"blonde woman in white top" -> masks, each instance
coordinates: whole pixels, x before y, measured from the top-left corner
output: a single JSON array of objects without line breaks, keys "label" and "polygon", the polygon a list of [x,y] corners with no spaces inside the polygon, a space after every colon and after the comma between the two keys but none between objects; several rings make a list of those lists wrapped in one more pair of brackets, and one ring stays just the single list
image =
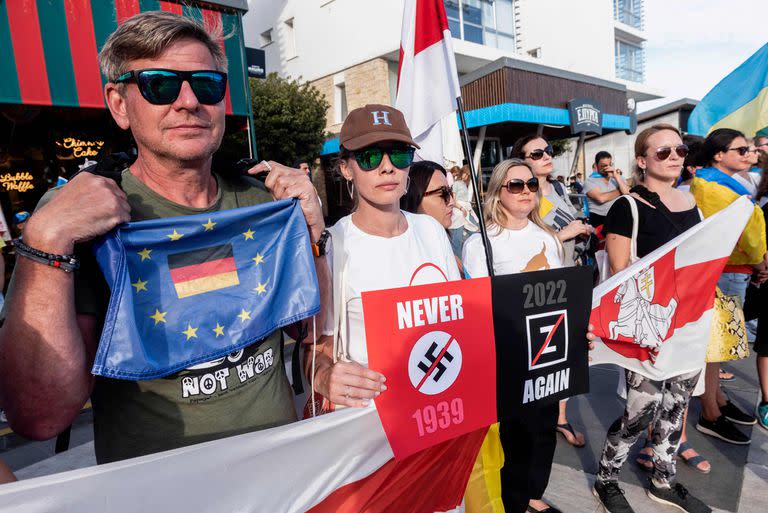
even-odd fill
[{"label": "blonde woman in white top", "polygon": [[[538,215],[539,182],[528,164],[521,159],[508,159],[496,166],[490,179],[483,209],[493,255],[493,265],[495,274],[508,274],[557,268],[563,266],[563,249],[554,231]],[[524,418],[501,421],[499,433],[505,455],[505,461],[501,471],[502,498],[506,511],[559,513],[559,510],[541,500],[548,482],[556,443],[556,428],[559,407],[555,404],[527,411]],[[466,272],[473,278],[487,276],[485,253],[480,235],[476,233],[466,241],[462,254]]]}]

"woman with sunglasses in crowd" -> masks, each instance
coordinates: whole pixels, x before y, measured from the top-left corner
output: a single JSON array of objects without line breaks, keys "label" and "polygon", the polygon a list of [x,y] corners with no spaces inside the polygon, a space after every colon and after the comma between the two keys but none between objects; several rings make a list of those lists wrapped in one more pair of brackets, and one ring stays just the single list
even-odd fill
[{"label": "woman with sunglasses in crowd", "polygon": [[391,106],[367,105],[350,112],[341,129],[340,140],[339,170],[355,200],[355,210],[328,230],[331,236],[328,250],[333,276],[333,311],[329,316],[315,354],[314,390],[335,406],[364,407],[386,389],[385,376],[368,367],[368,360],[361,294],[366,291],[461,279],[444,226],[430,216],[414,214],[400,210],[400,200],[411,187],[409,173],[416,145],[411,136],[402,113]]},{"label": "woman with sunglasses in crowd", "polygon": [[[705,217],[709,217],[726,207],[741,196],[750,196],[749,192],[733,175],[750,168],[750,149],[744,135],[736,130],[723,128],[714,130],[706,138],[699,153],[700,164],[707,166],[697,172],[691,187],[691,191]],[[759,282],[766,279],[766,246],[765,219],[759,207],[755,206],[753,214],[746,226],[718,282],[718,286],[723,294],[739,298],[739,303],[743,306],[748,284],[754,272]],[[701,398],[702,412],[696,427],[698,431],[733,444],[749,444],[751,439],[733,424],[753,425],[757,420],[730,402],[719,385],[719,363],[707,363],[705,373],[705,391]]]},{"label": "woman with sunglasses in crowd", "polygon": [[[699,379],[704,364],[703,360],[689,362],[691,371],[663,381],[655,381],[626,369],[626,402],[624,414],[612,424],[608,431],[593,492],[609,513],[629,513],[633,511],[618,484],[619,473],[628,456],[630,449],[645,430],[652,425],[651,445],[653,453],[648,495],[654,501],[674,505],[688,513],[708,513],[711,509],[689,493],[680,483],[674,483],[676,472],[675,455],[682,446],[680,436],[689,399]],[[607,252],[612,273],[617,273],[630,265],[634,259],[641,258],[668,242],[699,222],[701,218],[692,194],[673,187],[680,175],[689,148],[683,144],[679,130],[671,125],[659,124],[642,131],[636,139],[635,148],[636,167],[635,183],[630,195],[617,199],[609,210],[605,223]],[[635,223],[637,227],[636,240],[632,240]]]},{"label": "woman with sunglasses in crowd", "polygon": [[[528,163],[520,158],[501,161],[493,170],[485,197],[483,210],[493,256],[494,273],[499,275],[563,267],[563,249],[553,229],[542,220],[538,211],[540,183]],[[555,427],[558,416],[558,405],[551,405],[528,411],[525,418],[506,420],[500,423],[500,437],[505,456],[501,474],[502,498],[506,511],[515,512],[521,511],[559,513],[557,509],[541,500],[548,482],[556,443]],[[473,234],[465,243],[462,255],[466,273],[472,278],[488,276],[484,247],[480,234]]]},{"label": "woman with sunglasses in crowd", "polygon": [[407,212],[429,215],[435,219],[447,230],[451,225],[454,202],[452,189],[448,184],[446,170],[440,165],[431,161],[419,161],[412,164],[408,175],[410,179],[408,189],[400,201],[401,209]]},{"label": "woman with sunglasses in crowd", "polygon": [[[539,213],[544,222],[554,230],[564,249],[564,266],[577,265],[577,255],[576,246],[578,242],[583,246],[593,230],[590,225],[578,219],[579,212],[573,205],[564,186],[552,178],[553,169],[553,147],[542,137],[534,133],[517,139],[510,154],[514,158],[523,159],[529,165],[538,181],[542,201],[539,207]],[[557,425],[557,430],[569,444],[579,448],[584,447],[585,443],[584,435],[574,429],[567,419],[567,401],[561,401]]]},{"label": "woman with sunglasses in crowd", "polygon": [[[420,161],[412,164],[409,173],[410,180],[408,189],[400,202],[401,209],[407,212],[418,214],[425,214],[434,218],[449,232],[452,225],[455,202],[452,189],[448,184],[446,170],[440,165],[431,161]],[[463,273],[460,262],[457,256],[457,264]]]}]

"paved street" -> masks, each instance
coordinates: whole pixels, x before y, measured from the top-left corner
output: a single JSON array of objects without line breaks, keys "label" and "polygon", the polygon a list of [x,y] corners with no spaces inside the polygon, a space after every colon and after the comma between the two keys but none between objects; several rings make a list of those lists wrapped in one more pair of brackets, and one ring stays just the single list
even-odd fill
[{"label": "paved street", "polygon": [[[702,435],[693,428],[698,417],[699,401],[693,400],[688,432],[691,442],[698,451],[709,459],[713,468],[709,475],[699,474],[682,463],[678,466],[680,482],[720,512],[741,513],[765,513],[768,498],[768,434],[758,427],[752,428],[753,443],[749,446],[737,446],[724,443]],[[608,426],[621,412],[621,403],[615,395],[617,371],[607,367],[591,368],[591,394],[575,398],[569,406],[569,418],[574,425],[584,429],[588,444],[583,449],[575,449],[559,438],[552,477],[546,498],[567,513],[577,513],[599,511],[598,505],[590,492],[597,466],[597,460]],[[4,446],[0,446],[0,455],[22,479],[95,464],[93,449],[90,411],[85,411],[78,419],[72,431],[71,450],[53,461],[48,460],[54,453],[54,441],[40,442],[28,442],[14,435],[3,436]],[[753,356],[747,360],[723,366],[737,375],[737,380],[727,385],[728,394],[742,407],[752,411],[758,398]],[[650,501],[645,495],[643,487],[647,476],[634,462],[637,445],[624,469],[621,478],[629,500],[637,513],[667,511],[664,507]]]},{"label": "paved street", "polygon": [[[753,443],[747,446],[735,446],[703,435],[694,428],[699,413],[699,402],[695,398],[691,403],[687,432],[691,445],[711,462],[712,470],[707,476],[699,473],[678,460],[678,480],[697,496],[719,511],[746,513],[765,513],[768,502],[768,434],[759,427],[743,428],[747,432],[752,432]],[[621,414],[622,404],[615,394],[618,375],[615,369],[607,367],[593,367],[591,371],[591,394],[573,399],[569,409],[569,421],[584,430],[587,444],[583,449],[575,449],[559,438],[553,474],[546,496],[565,511],[582,512],[599,510],[597,504],[590,491],[606,432],[610,424]],[[754,354],[750,359],[722,366],[736,375],[737,379],[726,385],[727,392],[734,402],[748,411],[753,411],[758,397]],[[621,480],[628,499],[637,513],[663,511],[667,509],[651,501],[645,496],[644,489],[648,476],[635,462],[635,455],[642,446],[638,441],[622,471]]]}]

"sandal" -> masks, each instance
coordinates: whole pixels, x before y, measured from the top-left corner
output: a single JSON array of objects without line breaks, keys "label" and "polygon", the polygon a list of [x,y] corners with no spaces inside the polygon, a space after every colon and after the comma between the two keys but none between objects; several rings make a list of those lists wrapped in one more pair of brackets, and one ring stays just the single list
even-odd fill
[{"label": "sandal", "polygon": [[652,471],[654,467],[653,462],[653,455],[641,451],[651,448],[651,444],[647,443],[643,448],[637,455],[635,460],[639,467],[648,472]]},{"label": "sandal", "polygon": [[735,376],[734,374],[724,370],[725,369],[720,368],[719,371],[719,380],[725,382],[730,382],[735,380]]},{"label": "sandal", "polygon": [[[563,436],[567,443],[577,448],[581,448],[585,446],[587,442],[582,442],[581,444],[577,444],[576,441],[577,440],[576,433],[572,426],[568,422],[563,424],[557,424],[556,431]],[[570,434],[570,439],[568,435],[568,434]]]},{"label": "sandal", "polygon": [[677,453],[678,457],[684,461],[687,465],[691,467],[698,472],[704,474],[710,474],[711,468],[704,470],[698,466],[702,463],[709,462],[702,456],[698,454],[689,458],[684,457],[682,453],[688,450],[693,450],[696,452],[690,444],[690,443],[686,441],[679,446]]}]

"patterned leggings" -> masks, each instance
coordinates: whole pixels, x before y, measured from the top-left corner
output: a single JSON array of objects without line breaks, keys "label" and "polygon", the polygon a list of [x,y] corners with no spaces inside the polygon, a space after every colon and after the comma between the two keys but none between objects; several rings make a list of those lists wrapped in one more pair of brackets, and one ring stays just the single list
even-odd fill
[{"label": "patterned leggings", "polygon": [[609,429],[599,464],[597,479],[603,482],[617,481],[620,470],[627,458],[630,449],[649,425],[653,424],[652,440],[653,454],[653,477],[659,484],[670,484],[676,475],[675,458],[680,440],[684,412],[701,371],[697,371],[661,381],[653,381],[639,374],[626,370],[627,400],[623,416],[615,421]]}]

